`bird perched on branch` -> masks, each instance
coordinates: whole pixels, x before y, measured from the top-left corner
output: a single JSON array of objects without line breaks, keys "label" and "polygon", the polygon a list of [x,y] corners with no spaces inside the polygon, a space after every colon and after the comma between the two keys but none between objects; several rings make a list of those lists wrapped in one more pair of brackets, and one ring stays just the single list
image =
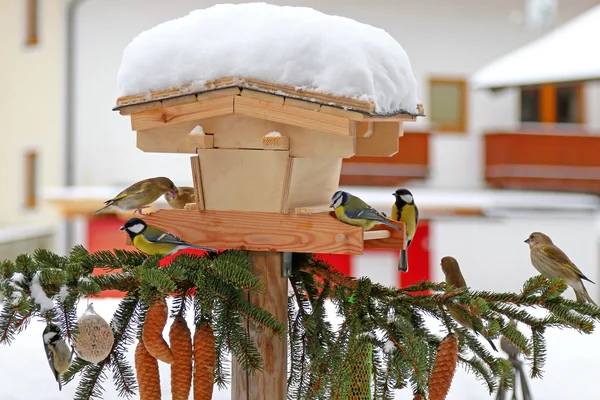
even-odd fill
[{"label": "bird perched on branch", "polygon": [[168,192],[163,195],[165,199],[171,208],[178,209],[184,209],[186,204],[196,202],[195,189],[192,187],[177,187],[175,194]]},{"label": "bird perched on branch", "polygon": [[151,226],[149,226],[142,219],[136,218],[130,218],[119,230],[126,231],[131,239],[134,246],[140,251],[148,255],[161,254],[170,255],[178,251],[185,249],[193,249],[202,250],[210,252],[215,252],[216,250],[200,246],[192,245],[173,235]]},{"label": "bird perched on branch", "polygon": [[59,386],[59,390],[62,390],[61,376],[68,370],[71,364],[72,356],[73,352],[66,343],[62,336],[61,327],[49,322],[43,332],[43,339],[44,347],[49,364]]},{"label": "bird perched on branch", "polygon": [[542,275],[550,279],[561,278],[574,290],[578,302],[587,302],[596,305],[589,295],[584,285],[582,280],[586,280],[595,284],[595,283],[585,276],[561,249],[554,245],[550,237],[540,232],[534,232],[524,241],[530,246],[530,256],[532,264]]},{"label": "bird perched on branch", "polygon": [[[442,270],[445,275],[445,280],[448,285],[452,285],[455,289],[462,288],[466,288],[467,286],[466,282],[463,276],[458,263],[456,259],[450,256],[442,257],[441,264]],[[460,307],[449,304],[447,307],[450,314],[454,320],[464,327],[473,331],[480,335],[483,328],[483,324],[480,320],[478,324],[474,324],[473,319],[469,318],[460,311]],[[497,352],[497,349],[493,342],[488,338],[484,336],[493,349]]]},{"label": "bird perched on branch", "polygon": [[419,213],[412,194],[407,188],[401,188],[392,193],[395,197],[395,202],[392,207],[392,219],[398,221],[405,222],[407,242],[406,248],[401,251],[398,267],[399,271],[407,272],[409,267],[408,264],[408,255],[407,251],[415,235],[418,225]]},{"label": "bird perched on branch", "polygon": [[337,219],[343,222],[351,225],[363,227],[366,232],[371,229],[377,224],[384,224],[400,231],[400,228],[388,221],[384,215],[373,208],[359,198],[347,192],[339,190],[332,197],[332,203],[330,207],[334,208]]},{"label": "bird perched on branch", "polygon": [[106,201],[104,207],[96,211],[94,215],[112,209],[116,209],[124,212],[133,210],[138,213],[142,214],[141,210],[158,199],[159,197],[168,192],[175,198],[177,196],[176,187],[172,181],[165,177],[156,177],[143,180],[135,183],[119,193],[113,198]]}]

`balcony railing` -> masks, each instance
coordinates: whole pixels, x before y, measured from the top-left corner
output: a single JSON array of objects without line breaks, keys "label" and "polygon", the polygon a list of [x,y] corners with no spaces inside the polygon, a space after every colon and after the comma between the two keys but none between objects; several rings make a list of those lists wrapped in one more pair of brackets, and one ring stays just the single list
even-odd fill
[{"label": "balcony railing", "polygon": [[485,179],[492,186],[498,188],[548,190],[593,193],[600,194],[600,136],[573,134],[542,134],[520,133],[502,133],[494,132],[485,134]]},{"label": "balcony railing", "polygon": [[399,151],[391,157],[379,157],[357,156],[343,160],[340,185],[375,186],[400,186],[406,181],[412,179],[426,179],[429,175],[429,133],[423,132],[405,132],[404,136],[399,138]]}]

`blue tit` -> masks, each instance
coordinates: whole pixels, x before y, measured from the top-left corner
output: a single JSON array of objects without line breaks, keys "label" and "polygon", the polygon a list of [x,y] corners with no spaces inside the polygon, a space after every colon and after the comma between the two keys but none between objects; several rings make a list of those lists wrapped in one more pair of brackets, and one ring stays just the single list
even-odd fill
[{"label": "blue tit", "polygon": [[347,192],[339,190],[332,197],[332,203],[330,207],[334,208],[337,219],[348,224],[361,227],[366,231],[370,230],[377,224],[384,224],[400,231],[401,229],[386,219],[386,217],[359,198]]},{"label": "blue tit", "polygon": [[62,335],[60,327],[49,322],[43,332],[43,342],[47,358],[52,371],[59,386],[59,390],[62,390],[61,375],[65,373],[70,367],[73,353],[62,337]]},{"label": "blue tit", "polygon": [[398,270],[404,272],[408,272],[408,255],[407,251],[416,233],[418,224],[419,213],[412,194],[407,188],[401,188],[392,193],[395,197],[395,202],[392,207],[392,219],[398,221],[404,222],[406,226],[406,232],[407,242],[406,249],[402,250],[398,266]]},{"label": "blue tit", "polygon": [[135,212],[142,214],[142,209],[147,207],[165,193],[171,194],[173,198],[177,198],[177,188],[171,180],[165,177],[156,177],[143,180],[135,183],[122,191],[113,198],[106,201],[104,207],[96,211],[94,214],[98,214],[108,210],[115,209],[124,212],[133,210]]},{"label": "blue tit", "polygon": [[130,218],[119,230],[126,231],[130,237],[135,247],[140,251],[148,255],[161,254],[170,255],[178,251],[185,249],[197,249],[212,252],[216,250],[204,247],[192,245],[173,235],[151,226],[148,226],[145,221],[138,218]]}]

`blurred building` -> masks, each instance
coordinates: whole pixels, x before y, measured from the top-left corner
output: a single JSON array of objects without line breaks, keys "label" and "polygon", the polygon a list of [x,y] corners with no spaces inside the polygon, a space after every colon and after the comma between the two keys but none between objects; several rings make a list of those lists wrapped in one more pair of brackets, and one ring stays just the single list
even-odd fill
[{"label": "blurred building", "polygon": [[[589,135],[600,123],[591,111],[597,107],[588,90],[563,85],[554,89],[510,89],[502,92],[474,89],[469,82],[471,75],[500,57],[543,36],[549,30],[569,21],[597,4],[597,0],[545,1],[506,0],[500,1],[461,0],[344,2],[340,0],[318,1],[274,1],[273,3],[310,6],[324,12],[350,17],[385,29],[400,42],[409,55],[427,116],[405,126],[407,132],[400,140],[400,152],[388,159],[354,158],[344,161],[341,183],[378,208],[389,212],[392,188],[405,184],[412,189],[421,207],[422,227],[411,249],[411,263],[420,266],[401,279],[390,264],[378,269],[367,267],[383,259],[374,254],[348,264],[364,266],[348,270],[354,274],[372,274],[375,279],[405,284],[418,279],[440,279],[437,260],[444,255],[454,255],[463,260],[472,285],[486,285],[486,275],[478,273],[484,263],[492,272],[507,264],[525,278],[535,272],[528,264],[526,245],[519,243],[533,230],[547,230],[564,248],[580,252],[582,267],[592,280],[597,272],[596,197],[579,194],[531,193],[529,189],[567,190],[574,192],[590,192],[581,187],[540,186],[530,180],[517,186],[499,183],[489,175],[491,161],[503,149],[522,152],[526,158],[549,153],[524,146],[525,134],[498,144],[490,133],[546,132],[568,126]],[[191,185],[190,161],[186,155],[144,153],[137,149],[128,119],[111,110],[117,97],[116,78],[123,49],[137,34],[161,22],[187,14],[191,10],[211,6],[214,1],[180,0],[167,4],[159,0],[79,0],[65,1],[7,0],[2,4],[0,49],[11,61],[0,66],[11,94],[1,100],[9,123],[6,135],[9,144],[1,150],[15,173],[8,176],[8,191],[17,195],[2,197],[2,225],[12,228],[47,222],[58,232],[55,248],[63,252],[75,243],[83,243],[93,250],[124,246],[123,236],[117,229],[121,221],[111,216],[92,218],[91,213],[106,199],[133,182],[150,176],[167,175],[180,185]],[[515,250],[491,262],[489,254],[497,243]],[[574,230],[594,239],[584,242],[567,233]],[[535,111],[535,104],[550,104],[554,114],[544,108]],[[493,191],[489,188],[518,188],[516,192]],[[18,250],[36,248],[38,243],[30,243]],[[504,287],[497,279],[489,289]],[[0,259],[13,254],[0,252]],[[557,104],[567,104],[567,112]],[[558,148],[571,148],[571,142]]]}]

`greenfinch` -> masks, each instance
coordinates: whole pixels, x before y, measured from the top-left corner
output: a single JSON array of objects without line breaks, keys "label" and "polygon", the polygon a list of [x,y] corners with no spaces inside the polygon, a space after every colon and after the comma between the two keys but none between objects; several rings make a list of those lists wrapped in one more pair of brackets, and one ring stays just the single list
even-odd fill
[{"label": "greenfinch", "polygon": [[142,215],[142,209],[147,207],[165,193],[171,193],[175,198],[177,194],[176,187],[172,181],[165,177],[156,177],[143,180],[135,183],[119,193],[113,198],[104,202],[105,206],[93,214],[98,214],[108,210],[115,209],[125,212],[133,210]]},{"label": "greenfinch", "polygon": [[403,272],[407,272],[409,267],[408,264],[408,256],[407,251],[415,235],[418,226],[419,212],[414,200],[412,193],[407,188],[401,188],[392,193],[395,197],[395,202],[392,207],[392,219],[399,221],[404,222],[406,226],[406,230],[407,242],[406,249],[401,250],[400,261],[399,259],[398,270]]},{"label": "greenfinch", "polygon": [[[448,285],[452,285],[455,289],[462,288],[466,288],[467,286],[466,282],[463,276],[458,263],[456,259],[450,256],[442,257],[441,264],[442,270],[445,275],[445,280]],[[447,307],[450,314],[454,320],[464,327],[473,331],[480,335],[483,328],[483,323],[477,324],[479,326],[474,326],[472,319],[468,318],[459,310],[457,306],[449,304]],[[484,336],[492,348],[497,352],[497,349],[493,342],[488,338]]]},{"label": "greenfinch", "polygon": [[170,192],[165,193],[164,196],[165,199],[171,208],[178,209],[184,209],[186,204],[196,202],[195,189],[192,187],[177,187],[175,195]]},{"label": "greenfinch", "polygon": [[373,208],[359,198],[347,192],[339,190],[332,197],[332,203],[330,207],[334,208],[335,214],[338,220],[348,224],[362,227],[366,231],[370,230],[377,224],[384,224],[400,231],[400,228],[388,221],[384,215]]},{"label": "greenfinch", "polygon": [[547,278],[552,279],[561,278],[574,290],[576,298],[578,302],[587,302],[596,305],[589,295],[584,285],[582,280],[586,280],[592,283],[595,283],[586,277],[561,249],[554,245],[550,237],[540,232],[534,232],[524,241],[529,245],[531,262],[535,269]]},{"label": "greenfinch", "polygon": [[216,250],[204,247],[192,245],[173,235],[151,226],[149,226],[142,219],[136,218],[131,218],[119,229],[128,233],[134,246],[140,251],[148,255],[160,254],[169,255],[184,249],[192,249],[203,250],[213,252]]}]

